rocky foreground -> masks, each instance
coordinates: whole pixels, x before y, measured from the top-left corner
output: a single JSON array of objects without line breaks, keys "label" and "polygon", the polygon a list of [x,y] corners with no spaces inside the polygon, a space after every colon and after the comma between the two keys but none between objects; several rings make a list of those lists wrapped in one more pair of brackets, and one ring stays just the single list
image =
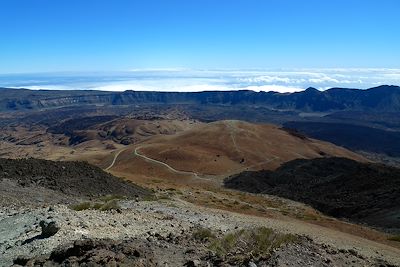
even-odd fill
[{"label": "rocky foreground", "polygon": [[339,232],[330,232],[314,225],[300,225],[290,222],[285,222],[198,207],[178,199],[164,199],[147,201],[117,200],[112,208],[102,210],[98,207],[87,209],[88,205],[77,205],[73,206],[59,205],[48,207],[1,208],[0,221],[0,266],[190,266],[395,266],[400,263],[397,249],[365,240],[355,240]]},{"label": "rocky foreground", "polygon": [[[0,159],[0,266],[252,266],[400,266],[400,250],[394,247],[289,217],[259,217],[208,208],[189,203],[181,191],[159,189],[154,192],[122,180],[86,163],[72,162],[56,162],[30,159],[18,160]],[[189,189],[188,195],[196,197]]]}]

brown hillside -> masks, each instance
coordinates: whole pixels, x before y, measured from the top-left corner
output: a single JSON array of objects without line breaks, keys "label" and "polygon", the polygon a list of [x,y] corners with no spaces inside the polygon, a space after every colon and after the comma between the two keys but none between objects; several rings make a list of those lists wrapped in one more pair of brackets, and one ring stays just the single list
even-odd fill
[{"label": "brown hillside", "polygon": [[366,161],[363,157],[348,150],[329,143],[303,137],[295,133],[291,133],[276,126],[267,124],[253,124],[241,121],[227,120],[197,126],[190,130],[168,136],[160,136],[149,139],[136,147],[136,153],[167,164],[176,170],[196,172],[201,175],[225,175],[239,172],[244,170],[275,169],[283,163],[299,158],[307,159],[332,156],[348,158],[359,161]]}]

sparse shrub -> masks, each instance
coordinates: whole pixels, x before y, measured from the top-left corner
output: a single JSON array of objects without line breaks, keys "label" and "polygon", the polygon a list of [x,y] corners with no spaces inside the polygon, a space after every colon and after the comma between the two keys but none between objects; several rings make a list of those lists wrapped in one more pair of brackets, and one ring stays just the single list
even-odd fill
[{"label": "sparse shrub", "polygon": [[160,219],[164,220],[173,220],[175,217],[171,215],[166,215],[162,218]]},{"label": "sparse shrub", "polygon": [[245,204],[241,205],[240,209],[245,210],[251,209],[252,207],[252,206],[248,204]]},{"label": "sparse shrub", "polygon": [[92,203],[91,209],[98,210],[100,210],[103,205],[103,203],[95,202],[96,203]]},{"label": "sparse shrub", "polygon": [[394,235],[396,236],[392,236],[388,238],[388,240],[393,241],[395,241],[400,242],[400,235]]},{"label": "sparse shrub", "polygon": [[162,194],[158,196],[157,199],[162,200],[170,200],[171,199],[169,195],[165,194]]},{"label": "sparse shrub", "polygon": [[126,197],[121,195],[107,195],[100,198],[100,200],[104,202],[108,202],[109,201],[117,199],[116,200],[126,199]]},{"label": "sparse shrub", "polygon": [[193,238],[200,241],[207,241],[212,239],[216,237],[215,236],[210,229],[206,228],[200,227],[193,233]]},{"label": "sparse shrub", "polygon": [[306,135],[305,134],[300,132],[296,129],[288,128],[284,127],[280,129],[283,130],[287,132],[289,134],[300,139],[304,140],[308,139]]},{"label": "sparse shrub", "polygon": [[158,199],[156,195],[152,194],[151,195],[147,195],[143,196],[142,201],[157,201]]},{"label": "sparse shrub", "polygon": [[219,239],[216,239],[210,244],[209,248],[222,258],[229,254],[232,255],[236,255],[243,260],[247,257],[257,258],[266,257],[276,248],[288,243],[295,242],[297,238],[293,235],[289,234],[282,234],[274,232],[272,229],[264,227],[254,228],[255,229],[240,230],[236,232],[230,233]]},{"label": "sparse shrub", "polygon": [[121,208],[118,203],[118,199],[113,199],[108,201],[102,202],[84,202],[73,205],[70,206],[71,209],[77,211],[81,211],[90,209],[95,210],[105,211],[112,210],[116,210]]},{"label": "sparse shrub", "polygon": [[286,209],[281,209],[280,212],[284,215],[286,216],[290,214],[290,211]]},{"label": "sparse shrub", "polygon": [[[117,148],[112,144],[107,144],[106,147],[107,150],[113,150]],[[106,133],[102,132],[99,132],[99,135],[104,138],[106,137]]]},{"label": "sparse shrub", "polygon": [[296,216],[300,219],[306,220],[310,220],[314,221],[319,219],[317,215],[313,214],[301,214],[303,215],[298,215]]},{"label": "sparse shrub", "polygon": [[120,207],[118,203],[118,200],[117,199],[113,199],[113,200],[107,202],[102,205],[102,206],[98,209],[102,211],[115,210],[120,209]]}]

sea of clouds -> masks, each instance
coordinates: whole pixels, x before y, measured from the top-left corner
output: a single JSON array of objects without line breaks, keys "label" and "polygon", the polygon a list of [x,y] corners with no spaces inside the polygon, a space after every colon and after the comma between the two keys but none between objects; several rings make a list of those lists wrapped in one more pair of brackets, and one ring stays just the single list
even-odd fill
[{"label": "sea of clouds", "polygon": [[365,89],[385,84],[392,85],[400,85],[400,69],[369,68],[365,69],[331,68],[329,69],[302,69],[248,70],[203,70],[181,69],[136,69],[128,71],[118,72],[72,73],[13,74],[0,75],[0,87],[24,88],[33,89],[70,90],[92,90],[115,91],[135,90],[140,91],[184,91],[189,92],[219,90],[242,90],[265,91],[275,91],[283,93],[301,91],[309,87],[325,90],[333,87]]}]

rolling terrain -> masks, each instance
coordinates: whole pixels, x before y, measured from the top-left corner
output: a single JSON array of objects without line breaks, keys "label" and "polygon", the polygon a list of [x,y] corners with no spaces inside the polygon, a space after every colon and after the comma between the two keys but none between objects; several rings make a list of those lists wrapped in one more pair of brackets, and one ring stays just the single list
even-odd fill
[{"label": "rolling terrain", "polygon": [[77,119],[68,120],[58,125],[48,128],[48,132],[56,134],[63,134],[69,137],[69,145],[74,145],[91,140],[110,140],[125,145],[133,144],[155,135],[172,135],[176,133],[190,128],[192,124],[196,124],[197,121],[185,119],[175,120],[158,117],[145,119],[137,119],[128,117],[122,118],[103,116],[94,116]]},{"label": "rolling terrain", "polygon": [[[181,132],[175,135],[154,137],[138,144],[135,151],[136,153],[166,164],[177,170],[196,173],[200,176],[216,176],[225,175],[251,169],[255,170],[262,169],[275,169],[285,162],[299,158],[311,158],[335,156],[346,157],[361,161],[366,161],[363,157],[347,150],[328,143],[306,138],[284,130],[272,125],[262,124],[253,124],[240,121],[230,120],[199,125],[192,129]],[[166,167],[159,164],[159,168]]]},{"label": "rolling terrain", "polygon": [[[57,265],[72,261],[96,263],[103,261],[126,263],[139,261],[174,263],[202,266],[224,264],[228,266],[248,265],[251,260],[258,265],[287,266],[287,260],[292,264],[339,266],[354,264],[369,266],[400,264],[397,237],[385,231],[390,228],[395,234],[396,220],[396,171],[380,165],[376,167],[361,155],[331,143],[315,139],[285,124],[291,122],[348,123],[375,130],[396,132],[397,119],[386,120],[396,114],[395,101],[390,102],[387,112],[380,112],[397,91],[394,87],[382,87],[363,92],[345,89],[340,97],[336,89],[321,92],[311,89],[296,94],[256,93],[251,91],[190,93],[65,91],[55,94],[51,91],[1,90],[0,135],[1,158],[40,158],[60,161],[0,159],[1,184],[0,213],[1,220],[0,251],[5,255],[4,262],[28,265],[33,262]],[[258,238],[245,239],[252,245],[243,247],[239,240],[262,233],[270,238],[291,237],[271,251],[266,248],[262,257],[250,256],[259,244],[251,243]],[[281,190],[263,192],[265,173],[269,176],[283,172],[273,183],[288,182]],[[40,233],[41,221],[58,224],[58,233],[48,237]],[[233,237],[240,237],[232,249],[223,254],[216,243]],[[377,90],[389,91],[373,103],[366,100]],[[229,188],[223,186],[224,179],[230,176],[234,185]],[[70,248],[76,248],[85,246],[80,255],[71,252]],[[288,185],[300,177],[299,186],[293,188]],[[336,156],[349,164],[335,164]],[[383,227],[376,230],[360,223]],[[368,109],[368,116],[355,116]],[[97,166],[81,163],[75,160],[83,160]],[[346,188],[353,190],[355,195],[347,193]]]},{"label": "rolling terrain", "polygon": [[134,117],[127,115],[104,115],[100,116],[92,114],[75,118],[67,118],[56,121],[53,118],[51,123],[39,121],[35,119],[29,122],[19,121],[13,117],[14,122],[1,127],[0,136],[0,156],[11,158],[31,157],[55,160],[86,160],[103,167],[103,159],[108,157],[109,154],[130,144],[140,142],[155,135],[172,135],[176,133],[191,128],[200,122],[180,116],[177,117],[173,115],[165,116],[138,116]]},{"label": "rolling terrain", "polygon": [[[397,145],[399,138],[397,134],[400,129],[399,87],[383,85],[365,90],[338,88],[334,88],[323,91],[310,88],[302,92],[284,94],[273,92],[233,91],[219,91],[188,93],[128,91],[120,92],[86,91],[82,90],[55,92],[50,90],[0,89],[0,127],[4,133],[7,127],[16,125],[41,127],[49,134],[61,133],[68,138],[62,142],[68,142],[67,146],[75,146],[88,141],[97,140],[114,144],[128,145],[143,139],[131,134],[132,122],[116,122],[123,119],[152,120],[157,118],[179,120],[186,119],[207,122],[223,120],[240,120],[257,123],[270,123],[295,129],[313,138],[320,139],[360,152],[370,159],[399,166],[400,159]],[[363,133],[364,139],[351,144],[355,134],[351,131]],[[377,146],[383,137],[391,139],[385,145]],[[174,129],[167,129],[170,133]]]}]

